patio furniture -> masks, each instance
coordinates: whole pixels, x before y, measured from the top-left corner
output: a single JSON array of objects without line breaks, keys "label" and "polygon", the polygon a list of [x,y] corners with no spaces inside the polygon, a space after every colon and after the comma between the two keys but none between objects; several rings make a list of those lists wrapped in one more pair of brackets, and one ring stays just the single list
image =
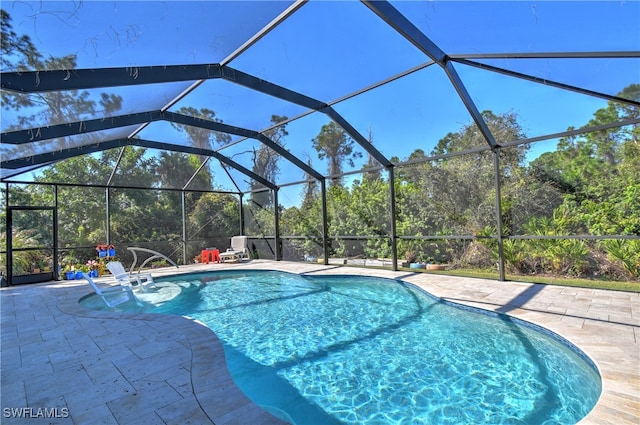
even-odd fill
[{"label": "patio furniture", "polygon": [[107,306],[111,308],[131,300],[136,302],[136,304],[140,306],[142,305],[135,296],[131,287],[131,285],[121,285],[109,287],[99,287],[87,273],[82,273],[83,277],[87,280],[95,292],[104,302]]},{"label": "patio furniture", "polygon": [[207,264],[210,262],[215,262],[220,263],[220,252],[218,249],[214,248],[206,248],[208,249],[203,249],[201,252],[201,261],[203,264]]},{"label": "patio furniture", "polygon": [[137,252],[142,252],[151,254],[153,255],[144,260],[138,269],[138,274],[140,271],[147,263],[156,259],[160,259],[161,258],[165,260],[177,268],[180,268],[175,262],[165,255],[156,251],[150,249],[138,247],[127,247],[127,250],[131,251],[134,259],[132,264],[129,270],[133,271],[137,262]]},{"label": "patio furniture", "polygon": [[117,261],[111,261],[106,265],[109,270],[117,281],[122,285],[132,285],[135,283],[134,289],[138,288],[145,292],[151,287],[155,287],[155,283],[151,274],[150,273],[140,274],[132,277],[125,269],[121,262]]},{"label": "patio furniture", "polygon": [[231,238],[231,246],[226,252],[220,253],[219,257],[221,262],[236,262],[241,261],[244,259],[250,259],[249,252],[247,245],[247,236],[235,236]]}]

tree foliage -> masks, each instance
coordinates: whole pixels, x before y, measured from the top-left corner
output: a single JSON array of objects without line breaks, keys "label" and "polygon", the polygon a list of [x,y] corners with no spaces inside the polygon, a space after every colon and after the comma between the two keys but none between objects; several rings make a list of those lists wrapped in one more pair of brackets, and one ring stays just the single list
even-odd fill
[{"label": "tree foliage", "polygon": [[[281,156],[275,151],[265,144],[261,144],[259,147],[252,150],[252,171],[256,174],[264,178],[269,181],[275,182],[276,178],[279,173],[279,163]],[[266,188],[263,184],[251,179],[250,186],[251,193],[250,200],[254,206],[267,208],[272,207],[272,195],[267,191],[254,192]],[[285,124],[266,130],[264,135],[279,146],[284,147],[285,138],[288,134]],[[285,116],[272,115],[271,120],[273,125],[286,121],[288,118]]]},{"label": "tree foliage", "polygon": [[352,167],[354,166],[354,159],[362,157],[362,153],[354,149],[354,142],[344,130],[332,120],[330,123],[323,125],[320,132],[312,141],[312,146],[317,151],[319,159],[328,159],[328,174],[332,185],[343,185],[343,179],[337,175],[344,173],[343,163],[346,163]]}]

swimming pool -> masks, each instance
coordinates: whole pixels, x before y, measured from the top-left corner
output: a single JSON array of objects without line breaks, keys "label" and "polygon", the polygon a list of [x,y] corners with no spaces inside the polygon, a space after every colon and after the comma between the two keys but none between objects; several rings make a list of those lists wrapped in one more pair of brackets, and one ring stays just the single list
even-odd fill
[{"label": "swimming pool", "polygon": [[413,285],[388,279],[347,276],[302,276],[280,272],[235,271],[175,276],[164,280],[163,296],[146,295],[143,311],[190,316],[207,324],[223,342],[230,372],[239,387],[255,402],[281,418],[297,424],[482,424],[526,424],[577,423],[595,404],[601,391],[601,380],[594,367],[579,352],[564,341],[503,316],[485,314],[466,308],[457,308],[438,301]]}]

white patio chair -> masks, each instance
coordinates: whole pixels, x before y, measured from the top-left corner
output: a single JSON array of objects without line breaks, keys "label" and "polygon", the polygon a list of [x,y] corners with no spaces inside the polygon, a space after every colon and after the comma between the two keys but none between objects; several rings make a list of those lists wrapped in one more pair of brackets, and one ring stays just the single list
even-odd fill
[{"label": "white patio chair", "polygon": [[104,301],[107,306],[112,308],[116,306],[131,300],[140,306],[142,305],[135,296],[130,285],[120,285],[108,287],[99,287],[87,273],[82,273],[83,277],[87,280],[97,295]]},{"label": "white patio chair", "polygon": [[239,261],[250,258],[249,250],[247,246],[247,236],[235,236],[231,238],[231,247],[225,252],[220,253],[220,262],[231,261]]},{"label": "white patio chair", "polygon": [[151,287],[156,287],[151,274],[149,273],[140,274],[132,276],[127,272],[121,262],[117,261],[111,261],[106,265],[109,270],[117,281],[122,285],[132,285],[134,289],[138,288],[145,292]]}]

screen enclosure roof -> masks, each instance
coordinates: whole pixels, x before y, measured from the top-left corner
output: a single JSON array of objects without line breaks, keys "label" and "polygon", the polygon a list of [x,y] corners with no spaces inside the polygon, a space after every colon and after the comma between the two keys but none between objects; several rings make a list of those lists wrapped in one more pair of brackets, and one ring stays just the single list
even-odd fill
[{"label": "screen enclosure roof", "polygon": [[[213,187],[234,192],[249,191],[253,182],[271,189],[309,179],[328,178],[328,158],[320,156],[312,143],[325,125],[335,123],[353,142],[358,155],[343,171],[356,172],[372,165],[389,168],[407,161],[418,148],[429,155],[440,139],[466,125],[475,126],[483,138],[478,150],[557,139],[589,124],[594,112],[610,103],[639,107],[640,99],[622,93],[627,86],[640,83],[640,2],[614,1],[203,1],[44,1],[6,1],[1,4],[16,37],[27,36],[40,54],[37,68],[21,59],[19,51],[3,52],[1,83],[3,98],[0,178],[5,182],[33,180],[54,163],[77,156],[142,147],[151,158],[169,152],[201,157],[215,180]],[[486,123],[482,112],[515,113],[524,133],[521,140],[501,140]],[[255,158],[261,148],[279,157],[279,172],[270,178],[256,173]],[[610,123],[611,128],[638,124],[637,119]],[[192,179],[174,183],[177,188],[187,188]]]}]

